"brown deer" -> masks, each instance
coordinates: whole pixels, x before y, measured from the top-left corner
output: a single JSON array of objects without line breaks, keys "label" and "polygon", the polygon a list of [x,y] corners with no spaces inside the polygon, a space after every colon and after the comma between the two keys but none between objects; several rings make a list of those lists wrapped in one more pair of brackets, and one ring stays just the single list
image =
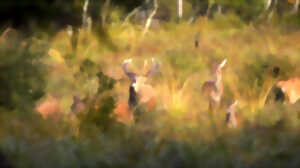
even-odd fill
[{"label": "brown deer", "polygon": [[280,88],[283,93],[287,96],[289,103],[293,104],[297,102],[297,101],[300,97],[300,78],[296,77],[295,78],[291,78],[285,81],[281,81],[277,82],[276,86]]},{"label": "brown deer", "polygon": [[43,119],[49,119],[56,120],[60,118],[61,114],[61,107],[58,101],[54,96],[50,95],[48,95],[47,98],[47,100],[40,104],[35,107],[35,110],[41,115]]},{"label": "brown deer", "polygon": [[202,92],[206,97],[208,99],[209,103],[210,110],[211,110],[215,107],[218,107],[220,104],[223,94],[223,90],[222,75],[222,70],[225,65],[227,61],[226,59],[219,64],[217,64],[213,67],[213,71],[214,79],[210,81],[206,81],[203,85],[202,88]]},{"label": "brown deer", "polygon": [[[151,101],[155,96],[155,92],[152,86],[146,83],[149,78],[150,77],[156,74],[160,71],[160,67],[159,63],[152,58],[152,66],[148,71],[146,74],[142,75],[137,74],[129,71],[128,65],[132,63],[132,59],[127,59],[123,61],[122,68],[124,72],[129,78],[131,82],[129,89],[129,98],[128,102],[130,110],[131,110],[135,109],[138,104],[141,103],[146,103],[151,102]],[[135,116],[137,116],[140,110],[134,110]],[[147,61],[144,62],[144,67],[146,67],[147,63]]]}]

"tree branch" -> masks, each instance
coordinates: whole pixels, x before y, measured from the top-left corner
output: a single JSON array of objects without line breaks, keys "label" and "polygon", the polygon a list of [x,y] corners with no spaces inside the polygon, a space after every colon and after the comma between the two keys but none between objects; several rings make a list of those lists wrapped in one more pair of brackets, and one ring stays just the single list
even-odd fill
[{"label": "tree branch", "polygon": [[133,10],[133,11],[128,14],[124,20],[123,24],[121,25],[123,26],[128,23],[129,19],[138,12],[141,8],[141,6],[137,7]]},{"label": "tree branch", "polygon": [[154,9],[150,15],[149,16],[146,22],[145,27],[143,31],[142,36],[144,37],[146,33],[147,33],[152,21],[152,19],[156,13],[158,8],[158,4],[157,0],[153,0],[154,2]]}]

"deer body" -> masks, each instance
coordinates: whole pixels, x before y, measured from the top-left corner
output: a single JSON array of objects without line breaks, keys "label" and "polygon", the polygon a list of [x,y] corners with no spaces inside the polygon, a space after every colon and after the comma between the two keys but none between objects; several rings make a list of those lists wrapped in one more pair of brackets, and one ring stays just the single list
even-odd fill
[{"label": "deer body", "polygon": [[292,78],[288,80],[284,81],[280,81],[276,84],[288,98],[289,102],[289,103],[293,104],[297,102],[298,99],[300,99],[300,78],[296,77],[297,78]]},{"label": "deer body", "polygon": [[202,92],[206,97],[208,99],[210,106],[210,108],[212,108],[216,106],[219,106],[220,103],[223,95],[223,89],[222,76],[222,72],[221,74],[222,69],[226,63],[226,58],[222,63],[215,66],[214,69],[214,80],[208,81],[205,82],[202,87]]},{"label": "deer body", "polygon": [[130,124],[132,121],[133,117],[131,111],[130,113],[130,108],[128,104],[124,102],[120,101],[119,100],[116,104],[116,108],[114,109],[113,114],[116,118],[117,121],[124,124]]},{"label": "deer body", "polygon": [[217,81],[208,81],[203,84],[202,91],[206,94],[208,98],[210,103],[213,104],[219,104],[219,103],[221,100],[223,93],[223,85],[220,83],[215,82]]},{"label": "deer body", "polygon": [[61,113],[61,108],[59,103],[57,99],[53,97],[50,96],[50,98],[44,102],[38,105],[35,109],[41,115],[43,119],[51,119],[56,120],[60,117]]}]

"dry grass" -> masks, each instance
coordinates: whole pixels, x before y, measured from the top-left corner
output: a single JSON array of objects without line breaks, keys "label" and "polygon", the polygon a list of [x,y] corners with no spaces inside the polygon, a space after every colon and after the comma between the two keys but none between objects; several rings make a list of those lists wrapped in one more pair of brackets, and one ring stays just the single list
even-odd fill
[{"label": "dry grass", "polygon": [[[99,86],[95,72],[102,71],[116,81],[113,89],[103,94],[113,96],[117,103],[113,114],[118,122],[127,124],[125,133],[120,134],[119,140],[114,139],[112,143],[99,133],[91,126],[77,138],[81,140],[87,137],[94,137],[89,141],[88,148],[98,154],[103,153],[99,157],[106,163],[114,164],[106,160],[104,154],[111,154],[113,158],[122,158],[122,154],[131,153],[130,158],[140,158],[135,152],[145,152],[144,158],[150,163],[158,157],[157,152],[164,156],[168,153],[164,150],[173,149],[172,145],[165,146],[167,140],[175,141],[176,150],[187,160],[191,157],[200,158],[206,163],[206,167],[226,163],[231,167],[243,165],[255,165],[267,160],[267,156],[280,160],[280,152],[293,157],[293,147],[297,141],[298,127],[300,122],[297,116],[300,112],[296,102],[295,106],[275,104],[264,106],[266,98],[274,84],[279,80],[300,75],[300,42],[300,32],[283,33],[275,27],[262,25],[257,27],[245,24],[232,15],[226,19],[221,17],[214,20],[198,19],[195,24],[182,23],[177,25],[168,23],[164,28],[150,31],[143,39],[141,35],[141,29],[135,25],[113,26],[107,30],[114,49],[107,46],[104,39],[97,40],[96,34],[86,32],[83,30],[79,31],[78,46],[75,53],[71,51],[70,38],[64,29],[51,39],[50,54],[46,56],[45,60],[51,67],[47,84],[47,92],[58,92],[66,113],[70,105],[70,100],[73,94],[84,96],[86,95],[93,96]],[[153,57],[158,59],[162,65],[161,73],[149,81],[156,92],[156,97],[146,108],[147,124],[132,125],[132,114],[127,105],[129,81],[120,68],[123,59],[134,58],[133,69],[137,71],[141,69],[144,60]],[[228,61],[223,71],[224,97],[221,107],[213,113],[213,118],[208,110],[208,103],[202,95],[200,88],[204,82],[212,78],[211,73],[211,66],[213,61],[219,62],[226,57]],[[229,102],[238,99],[237,113],[242,124],[237,129],[228,129],[225,122],[226,108]],[[80,65],[87,59],[96,64],[96,68],[81,72]],[[282,69],[278,78],[273,77],[272,70],[276,65]],[[197,33],[198,34],[199,48],[194,48],[194,42]],[[140,132],[133,127],[142,127],[151,133]],[[139,135],[143,135],[145,146],[137,140]],[[96,144],[100,138],[102,143],[94,150],[92,144]],[[89,156],[95,153],[91,152],[81,151]],[[80,150],[84,147],[84,143],[80,142]],[[150,152],[146,152],[147,144],[151,150]],[[277,129],[286,130],[282,134]],[[111,150],[101,146],[106,144]],[[128,146],[125,147],[121,144],[126,142]],[[133,161],[127,164],[124,165],[133,165]],[[269,137],[275,137],[275,142]],[[154,131],[156,136],[151,136]],[[282,147],[284,151],[279,151]],[[263,163],[267,165],[272,163]]]}]

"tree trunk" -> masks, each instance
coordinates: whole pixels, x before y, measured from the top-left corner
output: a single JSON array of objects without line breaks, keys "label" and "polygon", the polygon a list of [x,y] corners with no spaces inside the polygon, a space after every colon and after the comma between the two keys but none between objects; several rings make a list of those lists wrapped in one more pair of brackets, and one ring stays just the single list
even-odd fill
[{"label": "tree trunk", "polygon": [[209,2],[208,7],[206,13],[206,14],[207,19],[210,15],[213,4]]},{"label": "tree trunk", "polygon": [[88,20],[87,22],[88,19],[88,15],[87,13],[89,2],[89,0],[85,0],[83,8],[82,21],[82,27],[85,28],[86,28],[88,24]]},{"label": "tree trunk", "polygon": [[103,27],[105,24],[109,9],[110,3],[111,0],[106,0],[103,6],[102,10],[101,14],[102,12],[101,17],[101,21]]},{"label": "tree trunk", "polygon": [[272,2],[272,0],[267,0],[266,2],[265,9],[266,11],[270,9]]},{"label": "tree trunk", "polygon": [[299,0],[296,0],[294,4],[294,6],[291,12],[291,14],[296,14],[298,12],[299,4]]},{"label": "tree trunk", "polygon": [[178,18],[181,19],[183,15],[183,0],[178,0],[177,9],[178,7]]},{"label": "tree trunk", "polygon": [[218,11],[217,9],[218,14],[222,14],[222,5],[219,4],[218,7]]},{"label": "tree trunk", "polygon": [[141,8],[141,6],[139,6],[137,7],[125,17],[124,22],[123,20],[122,26],[123,26],[129,22],[130,18],[136,14]]},{"label": "tree trunk", "polygon": [[[273,0],[275,1],[271,0],[271,2],[270,6],[272,6],[271,12],[268,14],[268,20],[270,20],[273,16],[275,11],[276,13],[277,9],[276,10],[277,6],[278,0]],[[274,5],[271,4],[274,3]]]}]

